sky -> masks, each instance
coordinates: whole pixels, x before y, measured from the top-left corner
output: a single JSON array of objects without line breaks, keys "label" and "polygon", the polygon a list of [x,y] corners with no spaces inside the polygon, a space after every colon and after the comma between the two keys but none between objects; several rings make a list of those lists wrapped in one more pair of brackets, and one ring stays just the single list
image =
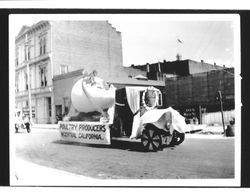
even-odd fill
[{"label": "sky", "polygon": [[[41,15],[37,14],[33,15],[23,14],[21,15],[12,15],[11,18],[10,27],[14,35],[17,35],[23,25],[27,25],[29,26],[41,20],[108,20],[116,30],[121,32],[122,39],[123,61],[123,66],[138,65],[143,65],[147,63],[154,63],[165,60],[168,61],[172,61],[176,60],[176,54],[180,53],[183,60],[188,59],[199,61],[203,60],[208,63],[215,63],[218,65],[224,65],[227,67],[235,67],[238,63],[236,57],[236,49],[238,48],[239,36],[237,38],[237,29],[239,29],[238,17],[234,15],[196,15],[192,14],[186,15],[180,14],[176,15],[166,14],[137,14],[93,15]],[[182,43],[178,42],[178,38]]]}]

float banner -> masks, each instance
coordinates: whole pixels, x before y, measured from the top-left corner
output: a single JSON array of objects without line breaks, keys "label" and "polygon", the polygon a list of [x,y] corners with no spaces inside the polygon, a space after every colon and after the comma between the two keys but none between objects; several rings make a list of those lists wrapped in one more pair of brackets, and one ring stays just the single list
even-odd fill
[{"label": "float banner", "polygon": [[61,138],[65,141],[76,142],[94,144],[110,144],[110,127],[109,129],[110,124],[106,123],[96,122],[76,122],[70,121],[72,122],[59,122],[59,127]]}]

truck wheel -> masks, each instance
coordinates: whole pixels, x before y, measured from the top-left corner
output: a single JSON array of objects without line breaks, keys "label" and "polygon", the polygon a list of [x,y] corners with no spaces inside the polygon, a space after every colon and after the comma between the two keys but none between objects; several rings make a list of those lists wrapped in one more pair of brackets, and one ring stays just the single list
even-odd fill
[{"label": "truck wheel", "polygon": [[151,151],[155,151],[155,152],[161,148],[162,142],[161,136],[159,132],[156,127],[151,124],[147,124],[144,129],[141,138],[141,142],[146,151]]},{"label": "truck wheel", "polygon": [[162,135],[162,143],[163,147],[171,146],[173,141],[173,135]]},{"label": "truck wheel", "polygon": [[178,145],[182,143],[184,141],[185,137],[185,133],[180,133],[175,130],[173,134],[173,138],[171,143],[174,145]]}]

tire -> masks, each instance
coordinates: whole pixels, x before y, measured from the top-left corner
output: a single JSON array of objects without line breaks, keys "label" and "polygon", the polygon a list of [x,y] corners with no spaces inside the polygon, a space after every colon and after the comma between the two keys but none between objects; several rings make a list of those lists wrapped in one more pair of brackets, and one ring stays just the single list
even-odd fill
[{"label": "tire", "polygon": [[158,129],[153,125],[151,124],[147,124],[144,129],[142,133],[141,140],[141,142],[143,146],[146,151],[153,151],[155,152],[159,150],[162,146],[162,139]]},{"label": "tire", "polygon": [[182,143],[184,141],[185,137],[185,133],[179,133],[178,131],[174,130],[173,134],[173,138],[171,144],[174,145],[178,145]]},{"label": "tire", "polygon": [[172,145],[173,139],[173,135],[167,135],[163,134],[162,137],[162,143],[163,147],[167,147]]}]

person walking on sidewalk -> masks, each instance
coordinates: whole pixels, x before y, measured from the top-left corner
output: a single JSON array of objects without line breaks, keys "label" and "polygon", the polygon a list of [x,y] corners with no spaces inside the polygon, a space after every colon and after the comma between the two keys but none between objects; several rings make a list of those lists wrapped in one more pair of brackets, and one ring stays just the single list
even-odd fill
[{"label": "person walking on sidewalk", "polygon": [[27,115],[25,115],[24,120],[24,122],[27,132],[30,133],[30,123],[29,116]]}]

